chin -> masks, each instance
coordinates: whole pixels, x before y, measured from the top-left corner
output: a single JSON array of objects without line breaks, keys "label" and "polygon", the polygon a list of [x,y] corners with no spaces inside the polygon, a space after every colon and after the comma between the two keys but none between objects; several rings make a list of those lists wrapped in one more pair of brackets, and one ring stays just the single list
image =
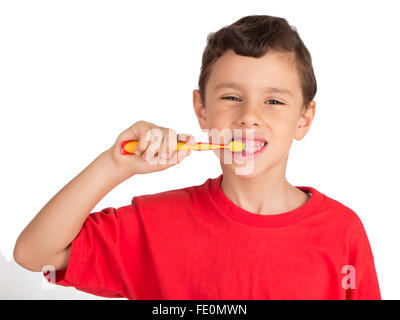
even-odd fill
[{"label": "chin", "polygon": [[224,172],[228,172],[228,171],[235,175],[240,176],[246,179],[250,179],[261,175],[266,170],[265,163],[264,165],[256,164],[255,161],[249,162],[247,162],[243,164],[238,164],[233,161],[232,164],[226,164],[222,162],[220,163],[222,168]]}]

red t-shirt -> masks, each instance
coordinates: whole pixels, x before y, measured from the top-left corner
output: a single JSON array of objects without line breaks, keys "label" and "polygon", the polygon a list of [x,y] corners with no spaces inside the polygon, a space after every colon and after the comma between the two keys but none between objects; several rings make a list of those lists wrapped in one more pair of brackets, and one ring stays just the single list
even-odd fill
[{"label": "red t-shirt", "polygon": [[[136,196],[132,199],[132,204],[117,209],[110,207],[90,214],[71,246],[71,252],[67,269],[57,271],[55,283],[64,286],[73,286],[82,291],[105,297],[124,297],[131,299],[381,299],[372,251],[361,221],[354,211],[311,187],[302,186],[296,187],[312,195],[306,203],[290,212],[274,215],[260,215],[249,212],[234,204],[221,189],[222,174],[216,178],[206,180],[203,184],[155,194]],[[47,280],[51,281],[49,274],[43,273]]]}]

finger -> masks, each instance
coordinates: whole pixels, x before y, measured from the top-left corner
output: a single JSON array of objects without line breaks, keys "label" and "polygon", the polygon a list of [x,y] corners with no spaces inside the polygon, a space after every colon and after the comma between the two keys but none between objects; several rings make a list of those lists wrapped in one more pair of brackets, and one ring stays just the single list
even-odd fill
[{"label": "finger", "polygon": [[169,160],[172,156],[176,150],[177,144],[177,135],[175,130],[167,128],[165,128],[164,132],[166,137],[159,151],[161,156],[160,159],[163,160]]},{"label": "finger", "polygon": [[[193,136],[189,134],[177,134],[177,141],[184,142],[189,143],[187,144],[193,145],[195,144],[195,140]],[[174,160],[174,164],[178,162],[178,150],[175,149],[170,158]],[[182,153],[181,157],[184,156],[186,156],[190,154],[190,150],[186,150],[189,152],[182,152],[181,155]],[[182,151],[184,151],[183,149]]]},{"label": "finger", "polygon": [[[175,146],[174,150],[170,156],[169,159],[171,159],[172,163],[177,163],[178,161],[178,151]],[[176,141],[182,142],[186,142],[187,138],[185,137],[188,135],[184,134],[177,134],[176,137],[177,140]]]},{"label": "finger", "polygon": [[194,136],[189,134],[178,134],[177,139],[178,137],[178,141],[186,142],[186,143],[190,145],[194,145],[196,143],[195,140]]},{"label": "finger", "polygon": [[181,142],[185,142],[187,141],[189,136],[191,135],[187,134],[181,134],[183,133],[177,135],[177,140]]},{"label": "finger", "polygon": [[135,148],[134,154],[139,155],[141,155],[147,148],[150,142],[151,136],[151,130],[152,126],[148,123],[143,122],[139,125],[135,127],[132,127],[132,130],[135,135],[135,136],[139,137],[138,141],[139,141]]},{"label": "finger", "polygon": [[151,137],[150,142],[144,154],[145,160],[149,162],[154,163],[158,161],[158,152],[162,144],[165,139],[164,132],[158,127],[151,129]]},{"label": "finger", "polygon": [[191,153],[191,150],[179,150],[177,153],[177,163],[179,163],[186,157]]}]

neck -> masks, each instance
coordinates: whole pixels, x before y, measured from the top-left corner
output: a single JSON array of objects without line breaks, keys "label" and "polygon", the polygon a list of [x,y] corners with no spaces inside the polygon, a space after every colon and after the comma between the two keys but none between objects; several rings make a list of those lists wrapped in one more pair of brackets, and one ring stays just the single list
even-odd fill
[{"label": "neck", "polygon": [[223,178],[221,183],[221,187],[226,196],[235,204],[243,209],[256,214],[269,215],[284,213],[295,209],[305,203],[309,197],[306,193],[291,185],[287,180],[285,176],[285,164],[283,164],[283,170],[278,166],[276,166],[256,175],[237,175],[230,170],[223,169]]}]

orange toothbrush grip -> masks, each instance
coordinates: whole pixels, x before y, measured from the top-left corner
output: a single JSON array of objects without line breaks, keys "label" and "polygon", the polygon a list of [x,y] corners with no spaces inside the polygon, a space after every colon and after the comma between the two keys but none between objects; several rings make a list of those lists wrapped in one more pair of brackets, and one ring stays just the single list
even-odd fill
[{"label": "orange toothbrush grip", "polygon": [[125,155],[128,154],[133,154],[135,149],[135,148],[139,142],[140,141],[130,140],[123,140],[121,144],[121,154]]}]

